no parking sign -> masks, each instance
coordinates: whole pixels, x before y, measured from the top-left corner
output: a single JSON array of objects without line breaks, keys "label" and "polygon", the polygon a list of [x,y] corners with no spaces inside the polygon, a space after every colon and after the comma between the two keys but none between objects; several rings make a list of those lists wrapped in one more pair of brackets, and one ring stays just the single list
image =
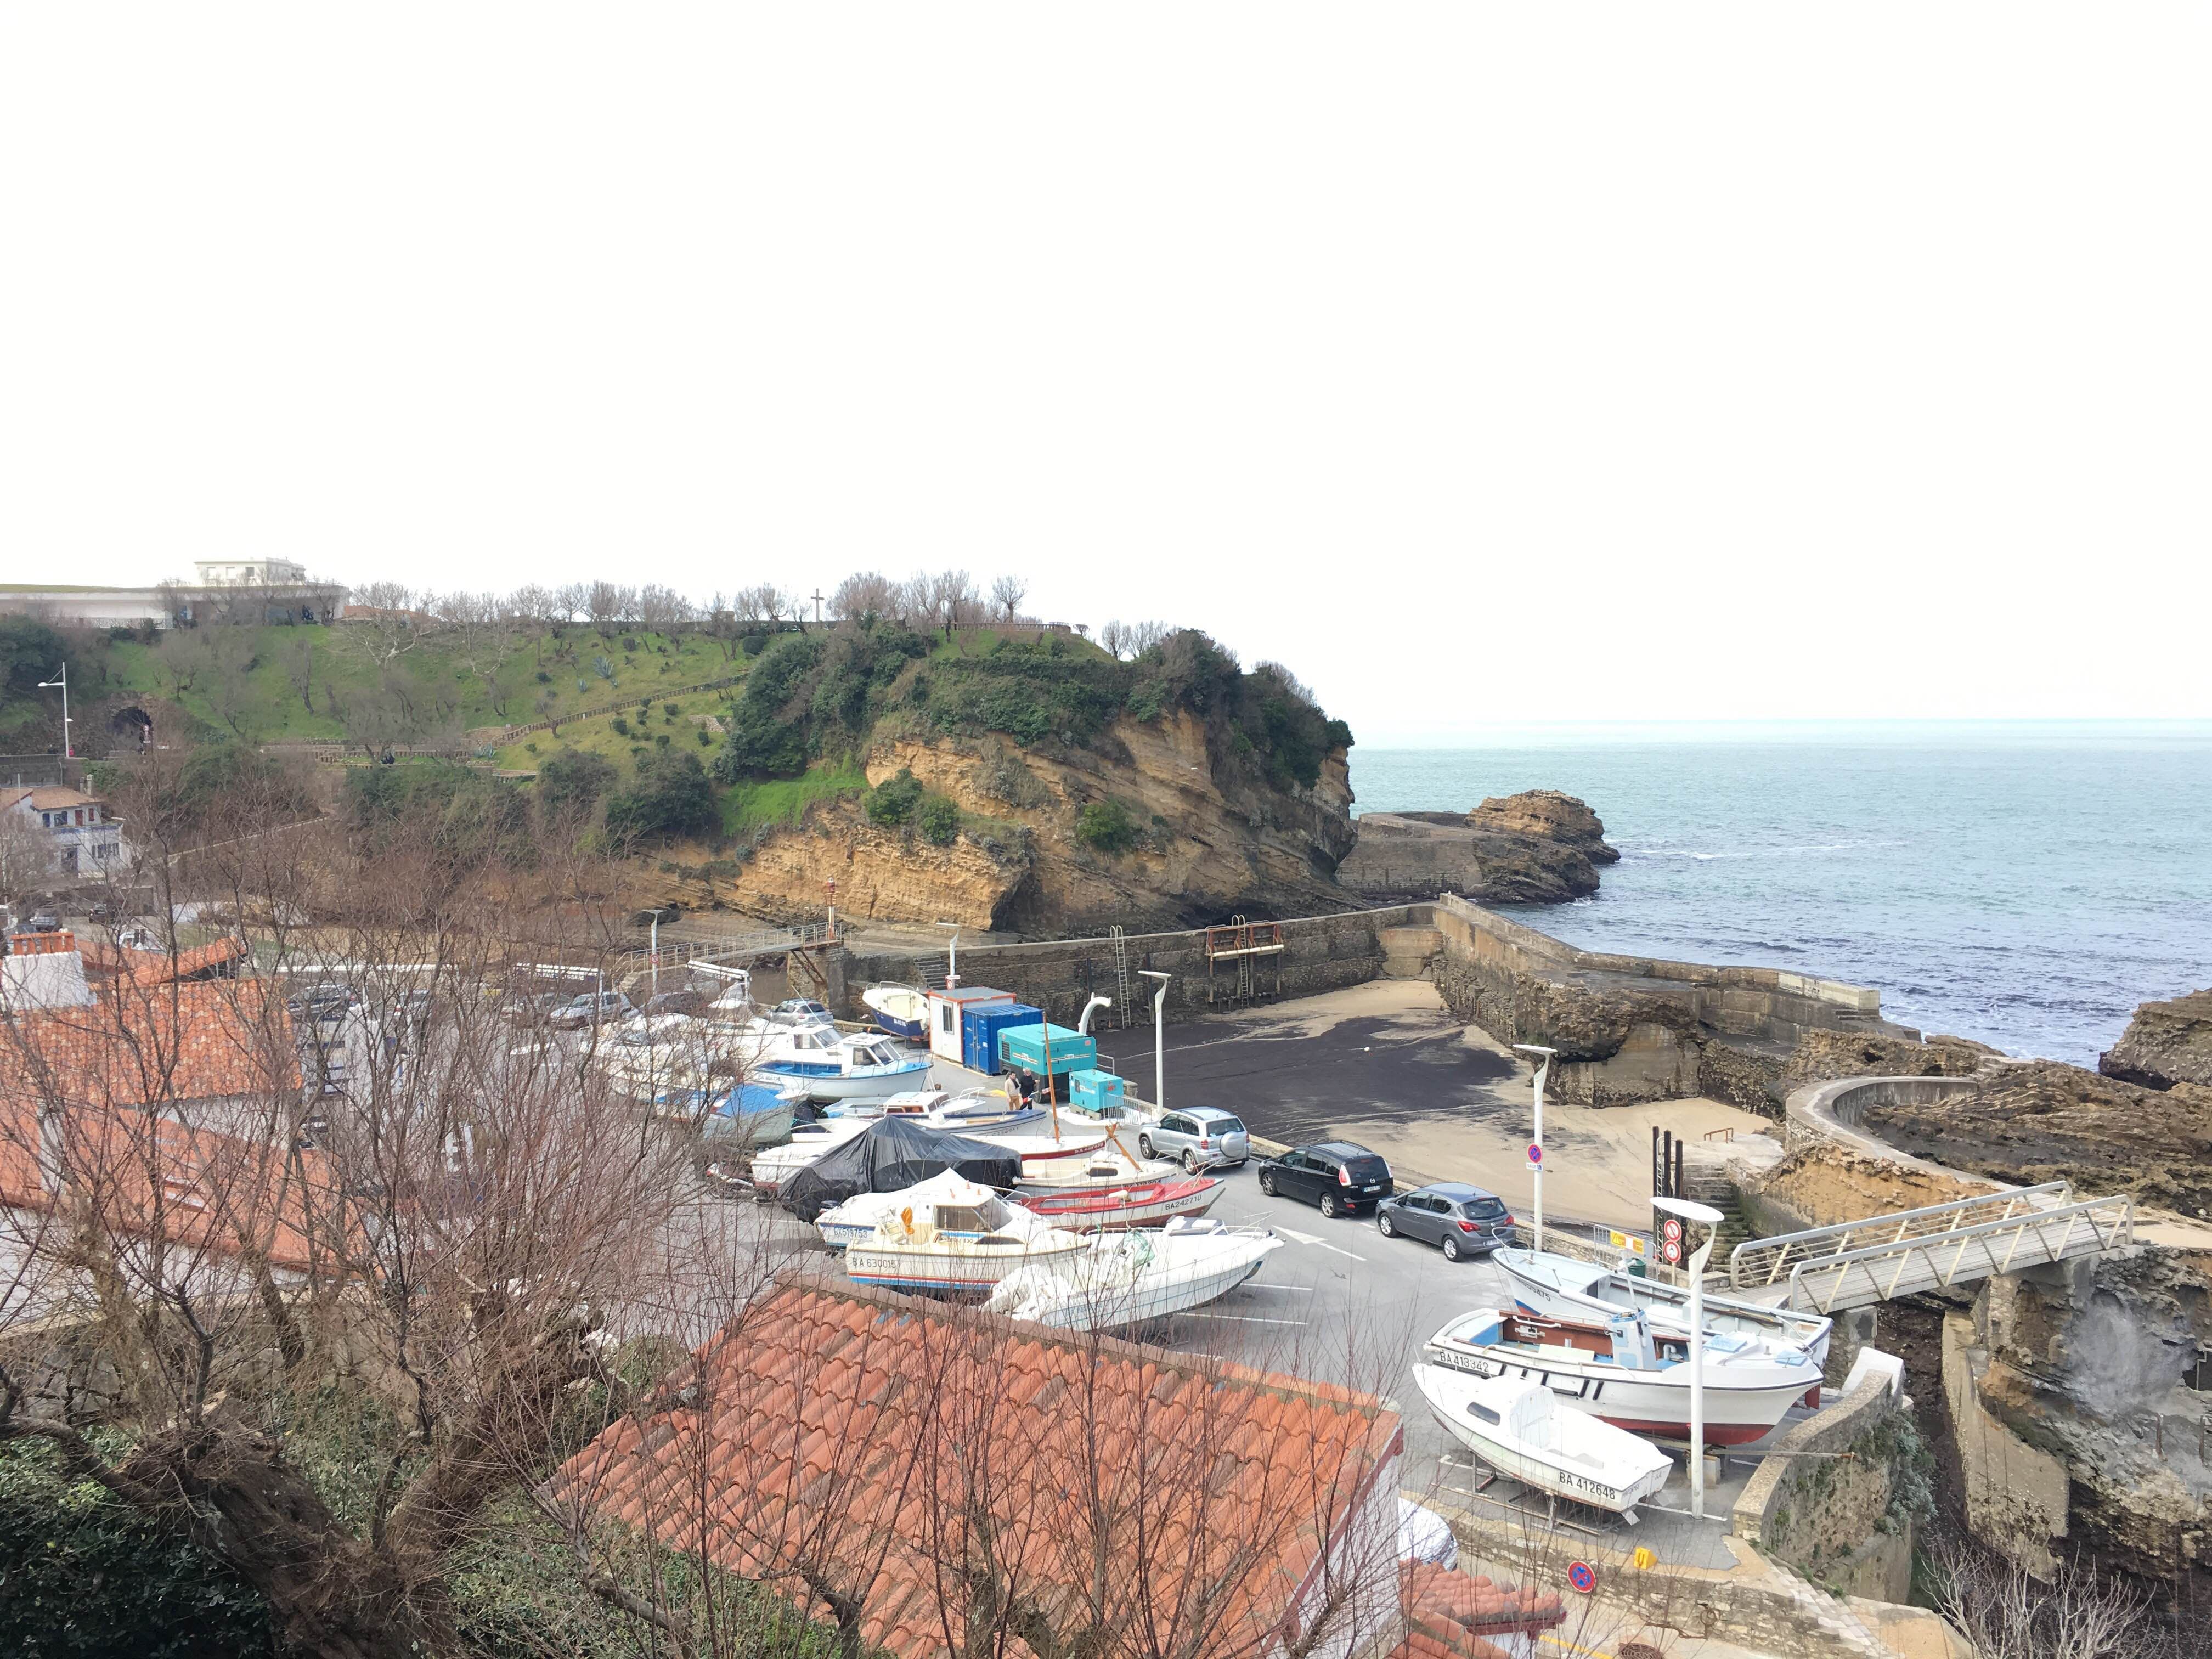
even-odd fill
[{"label": "no parking sign", "polygon": [[1571,1585],[1576,1591],[1586,1595],[1592,1594],[1596,1582],[1595,1571],[1589,1563],[1580,1560],[1574,1560],[1568,1566],[1568,1579]]}]

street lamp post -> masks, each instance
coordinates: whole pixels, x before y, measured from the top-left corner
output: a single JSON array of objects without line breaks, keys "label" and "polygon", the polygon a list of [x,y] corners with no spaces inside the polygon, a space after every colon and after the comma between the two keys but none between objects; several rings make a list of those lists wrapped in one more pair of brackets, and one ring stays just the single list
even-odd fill
[{"label": "street lamp post", "polygon": [[1702,1367],[1704,1337],[1703,1276],[1723,1216],[1716,1208],[1691,1200],[1656,1195],[1651,1201],[1656,1209],[1680,1218],[1686,1224],[1701,1224],[1706,1230],[1704,1240],[1689,1259],[1690,1291],[1688,1349],[1691,1403],[1690,1445],[1692,1515],[1701,1520],[1705,1515],[1705,1428]]},{"label": "street lamp post", "polygon": [[1540,1253],[1544,1247],[1543,1235],[1544,1219],[1542,1189],[1543,1103],[1549,1064],[1557,1051],[1551,1048],[1530,1044],[1514,1044],[1516,1050],[1539,1056],[1534,1079],[1534,1133],[1529,1151],[1533,1191],[1533,1221],[1534,1249]]},{"label": "street lamp post", "polygon": [[1158,983],[1154,1000],[1156,1064],[1155,1100],[1153,1103],[1156,1109],[1164,1113],[1164,998],[1171,975],[1158,970],[1139,970],[1140,975],[1156,980]]},{"label": "street lamp post", "polygon": [[949,947],[945,987],[947,990],[957,988],[959,981],[957,971],[957,950],[960,930],[957,925],[941,923],[937,924],[939,928],[951,927],[951,936]]},{"label": "street lamp post", "polygon": [[68,706],[67,666],[66,660],[58,672],[57,681],[39,683],[40,689],[52,689],[58,686],[62,693],[62,703],[64,733],[64,760],[74,758],[70,734],[71,723]]}]

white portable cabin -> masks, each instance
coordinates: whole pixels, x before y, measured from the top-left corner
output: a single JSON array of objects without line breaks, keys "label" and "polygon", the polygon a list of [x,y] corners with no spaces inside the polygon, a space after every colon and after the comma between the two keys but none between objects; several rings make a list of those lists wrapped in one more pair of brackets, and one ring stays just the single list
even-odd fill
[{"label": "white portable cabin", "polygon": [[1009,992],[982,987],[960,987],[930,990],[927,993],[929,1046],[932,1054],[958,1063],[963,1061],[963,1017],[968,1011],[997,1004],[1011,1004],[1016,1000]]}]

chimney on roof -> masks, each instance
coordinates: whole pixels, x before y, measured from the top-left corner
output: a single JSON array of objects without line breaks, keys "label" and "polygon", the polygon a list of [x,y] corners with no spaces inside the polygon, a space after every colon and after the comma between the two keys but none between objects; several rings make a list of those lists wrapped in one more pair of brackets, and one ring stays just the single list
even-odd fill
[{"label": "chimney on roof", "polygon": [[10,953],[20,956],[49,954],[72,954],[77,951],[77,945],[71,932],[66,929],[50,933],[20,933],[9,934],[9,940]]}]

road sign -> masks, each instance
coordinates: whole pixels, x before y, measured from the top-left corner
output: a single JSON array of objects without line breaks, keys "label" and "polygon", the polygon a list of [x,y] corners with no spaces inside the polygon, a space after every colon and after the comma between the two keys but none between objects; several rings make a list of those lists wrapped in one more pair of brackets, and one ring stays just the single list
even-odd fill
[{"label": "road sign", "polygon": [[1634,1565],[1640,1571],[1649,1571],[1656,1565],[1657,1559],[1654,1552],[1646,1547],[1639,1546],[1636,1548],[1632,1559]]},{"label": "road sign", "polygon": [[1662,1231],[1663,1237],[1670,1243],[1678,1243],[1683,1234],[1683,1224],[1678,1217],[1669,1216],[1662,1221]]},{"label": "road sign", "polygon": [[1569,1563],[1568,1577],[1571,1586],[1579,1593],[1589,1595],[1594,1591],[1597,1577],[1589,1564],[1580,1559]]},{"label": "road sign", "polygon": [[1662,1242],[1662,1259],[1669,1265],[1677,1265],[1682,1261],[1683,1252],[1680,1239],[1668,1239]]},{"label": "road sign", "polygon": [[1641,1237],[1612,1229],[1610,1232],[1610,1242],[1612,1248],[1638,1255],[1648,1255],[1648,1242]]},{"label": "road sign", "polygon": [[1543,1154],[1540,1144],[1531,1143],[1528,1148],[1528,1158],[1531,1164],[1540,1164]]}]

